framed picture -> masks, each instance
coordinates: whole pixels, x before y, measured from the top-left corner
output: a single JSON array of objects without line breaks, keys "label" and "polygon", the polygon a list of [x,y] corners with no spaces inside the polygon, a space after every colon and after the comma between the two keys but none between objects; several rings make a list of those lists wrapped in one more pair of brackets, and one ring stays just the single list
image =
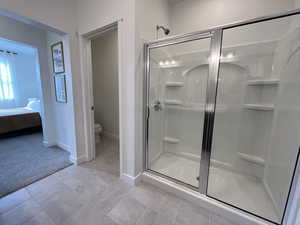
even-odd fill
[{"label": "framed picture", "polygon": [[64,73],[65,71],[64,59],[63,48],[63,43],[61,42],[60,42],[53,44],[51,47],[52,56],[53,66],[53,72],[56,74]]},{"label": "framed picture", "polygon": [[64,74],[54,75],[54,81],[55,89],[56,101],[62,103],[67,103],[67,99],[66,82],[65,76]]}]

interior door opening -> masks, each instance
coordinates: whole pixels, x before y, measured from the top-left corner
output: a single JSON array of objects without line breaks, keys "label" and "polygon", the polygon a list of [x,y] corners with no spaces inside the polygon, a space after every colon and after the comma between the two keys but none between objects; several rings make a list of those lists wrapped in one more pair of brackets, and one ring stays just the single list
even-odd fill
[{"label": "interior door opening", "polygon": [[119,139],[119,83],[118,79],[119,74],[118,69],[118,31],[116,27],[95,37],[91,41],[92,71],[92,87],[93,101],[92,112],[95,141],[95,158],[98,168],[99,169],[118,175],[120,174]]}]

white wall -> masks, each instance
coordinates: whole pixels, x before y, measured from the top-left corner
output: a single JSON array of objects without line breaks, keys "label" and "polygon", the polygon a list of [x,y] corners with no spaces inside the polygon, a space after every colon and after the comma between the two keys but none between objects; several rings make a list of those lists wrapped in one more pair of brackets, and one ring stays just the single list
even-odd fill
[{"label": "white wall", "polygon": [[[170,18],[169,5],[167,0],[140,0],[136,1],[136,13],[137,31],[138,37],[144,40],[152,40],[156,39],[156,25],[160,25],[162,26],[169,27],[170,25]],[[162,33],[161,29],[158,34],[159,39],[160,38],[166,36]]]},{"label": "white wall", "polygon": [[94,112],[95,123],[98,123],[102,125],[104,134],[113,137],[119,137],[119,116],[118,75],[118,35],[117,30],[113,30],[98,37],[92,41],[92,53],[93,75],[93,84],[94,106],[95,107]]},{"label": "white wall", "polygon": [[[63,36],[56,33],[51,32],[47,32],[47,51],[49,72],[48,85],[50,87],[51,91],[52,115],[54,124],[54,128],[55,138],[52,144],[56,144],[60,147],[72,153],[73,153],[72,144],[72,138],[73,130],[72,121],[69,119],[70,115],[66,112],[70,112],[72,109],[72,105],[69,103],[70,99],[70,93],[72,93],[72,79],[69,66],[68,59],[68,46],[66,41]],[[56,43],[60,41],[63,42],[65,62],[65,68],[67,99],[67,103],[60,103],[56,101],[54,81],[55,72],[54,74],[53,70],[53,65],[52,58],[51,45]],[[74,157],[73,155],[70,157]],[[72,95],[71,100],[72,102]]]},{"label": "white wall", "polygon": [[235,0],[229,0],[225,1],[221,0],[192,0],[190,1],[183,1],[173,6],[171,10],[171,27],[174,33],[178,34],[200,30],[204,30],[212,27],[235,22],[237,21],[249,19],[293,9],[294,7],[294,0],[263,0],[265,1],[257,0],[247,1],[247,5],[245,1]]}]

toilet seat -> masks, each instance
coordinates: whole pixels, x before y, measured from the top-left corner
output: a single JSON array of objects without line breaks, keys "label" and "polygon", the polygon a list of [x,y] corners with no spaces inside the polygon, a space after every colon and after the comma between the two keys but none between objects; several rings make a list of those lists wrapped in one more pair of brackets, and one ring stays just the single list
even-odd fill
[{"label": "toilet seat", "polygon": [[102,127],[100,124],[96,123],[95,122],[94,128],[96,133],[101,133],[103,128]]}]

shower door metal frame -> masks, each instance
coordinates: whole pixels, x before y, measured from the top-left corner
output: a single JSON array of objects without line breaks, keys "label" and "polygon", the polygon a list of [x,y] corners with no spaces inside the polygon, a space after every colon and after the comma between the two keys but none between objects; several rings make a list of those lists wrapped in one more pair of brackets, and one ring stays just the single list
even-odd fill
[{"label": "shower door metal frame", "polygon": [[[205,30],[185,34],[181,35],[177,35],[148,42],[144,44],[144,91],[144,111],[143,109],[144,119],[143,123],[144,127],[144,145],[144,170],[153,173],[190,188],[208,197],[216,200],[222,203],[222,201],[207,195],[207,191],[209,171],[211,151],[211,147],[213,135],[217,88],[218,90],[218,73],[220,61],[220,55],[222,47],[222,35],[224,30],[237,27],[278,19],[295,15],[300,15],[300,8],[296,9],[248,20],[239,21],[215,27]],[[201,39],[211,37],[211,47],[210,52],[212,57],[210,58],[216,60],[214,63],[210,62],[207,89],[211,88],[212,90],[207,90],[206,97],[205,113],[204,122],[203,133],[200,170],[199,188],[196,189],[192,186],[167,176],[151,170],[149,170],[148,159],[148,133],[149,105],[149,91],[148,87],[149,83],[150,67],[149,63],[150,57],[150,49],[160,47],[182,43],[189,41]],[[300,167],[300,148],[299,148],[293,174],[290,185],[282,219],[280,224],[284,224],[287,222],[288,218],[286,217],[287,211],[292,205],[292,198],[295,194],[296,184],[294,181],[300,180],[300,174],[296,174]],[[233,207],[254,216],[275,224],[279,224],[275,222],[228,203],[223,202],[225,204]],[[293,212],[289,212],[291,217],[296,218],[297,212],[291,211]],[[213,39],[220,44],[213,45]]]},{"label": "shower door metal frame", "polygon": [[[166,39],[150,42],[145,44],[145,71],[144,90],[146,90],[144,97],[144,119],[145,123],[144,125],[145,129],[144,131],[145,135],[144,146],[145,150],[144,159],[144,169],[153,173],[154,173],[195,190],[205,195],[207,190],[209,170],[213,130],[215,105],[217,86],[219,66],[219,63],[221,51],[222,29],[219,29],[208,32],[197,32]],[[210,40],[210,45],[208,62],[209,68],[207,83],[205,104],[204,123],[202,128],[203,132],[202,147],[199,151],[201,155],[201,158],[199,174],[199,182],[197,188],[191,185],[157,172],[150,169],[148,155],[149,155],[148,142],[148,138],[149,120],[151,103],[149,101],[150,75],[150,50],[152,49],[194,41],[209,38]]]}]

